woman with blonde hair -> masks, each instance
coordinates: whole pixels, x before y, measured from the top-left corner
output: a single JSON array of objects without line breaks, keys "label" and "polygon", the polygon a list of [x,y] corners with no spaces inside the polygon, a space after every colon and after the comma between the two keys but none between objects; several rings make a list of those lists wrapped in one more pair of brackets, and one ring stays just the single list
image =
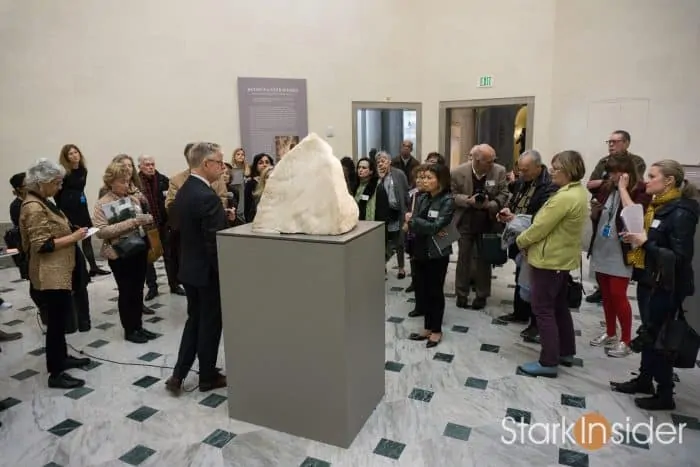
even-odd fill
[{"label": "woman with blonde hair", "polygon": [[148,240],[143,228],[153,222],[152,216],[145,213],[140,197],[132,192],[132,172],[125,163],[113,162],[106,169],[103,179],[106,189],[105,193],[96,204],[93,215],[98,232],[96,236],[104,241],[101,251],[103,257],[107,258],[118,288],[118,309],[126,340],[135,343],[145,343],[158,336],[144,329],[142,324],[143,304],[143,293],[148,262]]},{"label": "woman with blonde hair", "polygon": [[[250,177],[251,168],[250,167],[246,160],[246,155],[245,150],[241,147],[234,149],[232,156],[231,165],[234,171],[241,171],[244,179]],[[235,179],[235,177],[232,178]]]},{"label": "woman with blonde hair", "polygon": [[633,350],[641,353],[641,367],[639,376],[629,381],[621,383],[612,382],[611,386],[614,391],[630,394],[646,394],[650,397],[635,398],[635,405],[645,410],[675,410],[673,374],[675,356],[671,349],[665,348],[662,330],[665,324],[677,319],[682,320],[685,312],[683,305],[685,299],[695,293],[693,263],[695,234],[700,213],[697,188],[686,181],[683,167],[676,160],[662,160],[651,165],[647,175],[646,192],[653,196],[644,218],[644,229],[641,233],[622,232],[622,240],[631,245],[634,262],[644,265],[651,292],[646,308],[646,316],[642,315],[643,324],[630,344]]}]

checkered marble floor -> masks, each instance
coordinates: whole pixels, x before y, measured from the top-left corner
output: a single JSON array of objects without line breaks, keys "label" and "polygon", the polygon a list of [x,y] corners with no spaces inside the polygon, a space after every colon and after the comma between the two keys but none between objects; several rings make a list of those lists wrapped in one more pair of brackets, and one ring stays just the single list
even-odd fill
[{"label": "checkered marble floor", "polygon": [[[185,298],[164,293],[150,304],[158,313],[147,319],[147,328],[163,335],[144,346],[124,342],[115,307],[116,288],[111,276],[98,278],[89,288],[94,330],[68,336],[69,345],[99,359],[88,370],[73,370],[74,375],[86,379],[87,387],[70,391],[47,389],[42,335],[27,291],[28,283],[19,281],[15,268],[0,269],[0,295],[15,306],[0,313],[1,329],[24,332],[23,339],[1,345],[0,364],[0,466],[55,466],[283,466],[479,466],[526,465],[613,466],[696,465],[700,452],[700,376],[696,369],[679,371],[676,412],[653,414],[657,422],[686,423],[682,445],[665,445],[638,440],[590,451],[570,442],[504,444],[502,436],[510,437],[501,423],[508,415],[536,433],[543,423],[573,421],[586,412],[601,412],[610,422],[648,422],[650,414],[636,409],[630,396],[610,392],[607,381],[628,379],[639,363],[637,355],[622,359],[607,358],[601,349],[590,347],[587,342],[601,332],[602,309],[586,304],[575,315],[579,365],[561,370],[558,379],[533,378],[516,373],[517,364],[537,359],[538,346],[522,342],[518,335],[523,326],[505,325],[493,318],[509,311],[513,292],[513,266],[494,269],[493,294],[485,311],[456,309],[453,298],[448,299],[443,342],[433,350],[405,338],[420,328],[423,321],[406,317],[412,307],[411,296],[403,291],[410,279],[399,280],[391,268],[386,286],[386,395],[348,450],[344,450],[227,418],[226,391],[204,394],[194,390],[177,399],[167,395],[162,384],[173,366],[185,315]],[[453,291],[455,263],[451,263],[445,290]],[[192,388],[196,383],[193,377],[186,384]],[[314,408],[309,406],[308,415],[313,418]]]}]

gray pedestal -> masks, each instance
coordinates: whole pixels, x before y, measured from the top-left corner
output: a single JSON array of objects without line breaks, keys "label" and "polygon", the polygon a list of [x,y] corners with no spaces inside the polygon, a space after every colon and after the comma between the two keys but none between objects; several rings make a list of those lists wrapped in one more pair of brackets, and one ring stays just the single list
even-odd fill
[{"label": "gray pedestal", "polygon": [[343,447],[349,446],[384,394],[385,331],[384,226],[377,222],[361,222],[352,232],[339,236],[277,235],[253,233],[250,224],[223,231],[218,234],[218,245],[230,417],[318,441]]}]

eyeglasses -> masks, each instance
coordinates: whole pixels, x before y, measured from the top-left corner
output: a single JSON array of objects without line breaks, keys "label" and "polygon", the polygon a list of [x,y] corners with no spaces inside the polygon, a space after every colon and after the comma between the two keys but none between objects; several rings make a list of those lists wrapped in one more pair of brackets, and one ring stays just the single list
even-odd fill
[{"label": "eyeglasses", "polygon": [[619,139],[610,139],[612,140],[607,140],[604,142],[608,145],[612,145],[623,142],[623,140]]}]

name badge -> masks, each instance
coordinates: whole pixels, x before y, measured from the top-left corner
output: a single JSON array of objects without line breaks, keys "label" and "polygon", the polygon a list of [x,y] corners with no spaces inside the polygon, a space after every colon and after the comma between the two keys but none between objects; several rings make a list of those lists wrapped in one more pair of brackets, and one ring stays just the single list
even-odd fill
[{"label": "name badge", "polygon": [[652,222],[650,227],[655,229],[659,227],[661,222],[657,219],[654,219]]},{"label": "name badge", "polygon": [[486,180],[485,185],[485,186],[490,187],[494,187],[495,185],[495,181],[493,180]]},{"label": "name badge", "polygon": [[435,210],[429,210],[428,215],[429,218],[437,218],[439,213],[439,211]]},{"label": "name badge", "polygon": [[87,204],[87,199],[85,194],[83,192],[80,197],[80,203],[83,204]]},{"label": "name badge", "polygon": [[363,194],[360,199],[363,201],[368,201],[369,199],[369,195]]}]

